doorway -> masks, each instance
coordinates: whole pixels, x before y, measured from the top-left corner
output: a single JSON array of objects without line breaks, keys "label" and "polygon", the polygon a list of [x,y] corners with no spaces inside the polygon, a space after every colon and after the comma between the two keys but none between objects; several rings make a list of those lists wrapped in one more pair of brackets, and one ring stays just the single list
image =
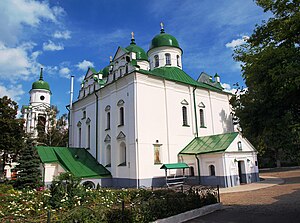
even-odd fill
[{"label": "doorway", "polygon": [[238,161],[238,171],[240,184],[245,184],[247,183],[246,178],[245,166],[245,162],[243,161]]}]

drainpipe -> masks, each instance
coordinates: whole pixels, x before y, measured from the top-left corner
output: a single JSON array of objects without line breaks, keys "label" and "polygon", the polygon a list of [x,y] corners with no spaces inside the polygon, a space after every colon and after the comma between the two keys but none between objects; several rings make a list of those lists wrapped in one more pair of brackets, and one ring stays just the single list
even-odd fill
[{"label": "drainpipe", "polygon": [[96,91],[95,90],[96,102],[96,127],[95,131],[96,135],[95,139],[96,147],[96,160],[98,163],[98,96]]},{"label": "drainpipe", "polygon": [[200,165],[199,158],[198,158],[196,153],[195,157],[197,160],[198,174],[198,181],[199,185],[201,182],[200,169]]},{"label": "drainpipe", "polygon": [[198,133],[197,118],[197,112],[196,105],[195,90],[198,88],[194,87],[193,89],[193,93],[194,107],[195,122],[196,133],[196,137],[198,137]]},{"label": "drainpipe", "polygon": [[134,76],[135,80],[134,89],[135,89],[134,96],[135,116],[135,126],[136,132],[135,131],[136,136],[135,138],[136,146],[136,180],[137,188],[141,187],[140,186],[140,181],[139,177],[140,177],[139,171],[140,167],[139,162],[139,147],[138,136],[139,138],[138,129],[138,118],[137,99],[137,93],[138,89],[136,75]]}]

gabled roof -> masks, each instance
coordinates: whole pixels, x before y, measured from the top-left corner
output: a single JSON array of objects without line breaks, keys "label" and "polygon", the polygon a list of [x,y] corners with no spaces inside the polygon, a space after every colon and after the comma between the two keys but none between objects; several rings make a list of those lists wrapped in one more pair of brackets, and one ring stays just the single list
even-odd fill
[{"label": "gabled roof", "polygon": [[215,91],[222,91],[221,89],[207,84],[195,81],[195,80],[182,70],[176,67],[162,67],[149,71],[148,71],[140,69],[139,72],[146,74],[155,76],[163,78],[169,80],[177,82],[183,83],[197,87],[209,89]]},{"label": "gabled roof", "polygon": [[169,164],[163,164],[160,169],[182,169],[189,168],[189,166],[185,163],[171,163]]},{"label": "gabled roof", "polygon": [[55,147],[37,146],[38,153],[42,162],[45,163],[59,163],[65,169],[70,172],[74,175],[81,178],[95,178],[108,177],[112,174],[103,166],[97,162],[94,158],[89,152],[82,148]]},{"label": "gabled roof", "polygon": [[192,155],[204,154],[209,153],[220,152],[225,151],[237,136],[239,132],[231,132],[233,133],[228,133],[216,135],[207,136],[201,137],[197,137],[192,140],[179,154]]}]

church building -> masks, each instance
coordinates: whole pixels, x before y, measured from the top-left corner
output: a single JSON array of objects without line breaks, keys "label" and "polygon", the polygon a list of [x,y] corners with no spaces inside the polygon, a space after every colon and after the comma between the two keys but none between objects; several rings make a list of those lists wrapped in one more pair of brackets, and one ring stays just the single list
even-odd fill
[{"label": "church building", "polygon": [[91,154],[111,175],[91,180],[103,186],[120,187],[138,187],[161,186],[166,184],[166,177],[187,176],[187,181],[194,184],[217,185],[224,187],[229,187],[258,181],[257,151],[240,133],[234,131],[229,100],[232,95],[222,89],[219,75],[215,74],[214,79],[203,71],[196,81],[183,71],[182,59],[183,51],[175,37],[166,33],[161,24],[161,30],[151,41],[147,52],[137,45],[133,32],[130,44],[125,48],[119,47],[107,66],[99,71],[89,68],[81,85],[78,98],[70,107],[69,146],[76,148],[83,148]]}]

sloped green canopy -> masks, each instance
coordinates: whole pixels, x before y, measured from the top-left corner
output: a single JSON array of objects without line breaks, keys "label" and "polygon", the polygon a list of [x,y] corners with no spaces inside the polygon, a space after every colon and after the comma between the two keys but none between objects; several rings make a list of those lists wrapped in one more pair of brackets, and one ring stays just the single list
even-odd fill
[{"label": "sloped green canopy", "polygon": [[52,163],[56,162],[62,165],[63,168],[71,173],[76,176],[82,178],[97,178],[108,177],[112,174],[103,166],[97,162],[94,158],[89,152],[82,148],[55,147],[36,146],[38,153],[42,162],[45,163]]},{"label": "sloped green canopy", "polygon": [[235,132],[231,132],[233,133],[228,133],[216,135],[207,136],[201,137],[197,137],[192,140],[179,154],[184,155],[194,155],[210,153],[219,152],[225,151],[233,141],[239,133]]},{"label": "sloped green canopy", "polygon": [[185,163],[171,163],[169,164],[163,164],[160,169],[182,169],[189,168],[189,166]]}]

